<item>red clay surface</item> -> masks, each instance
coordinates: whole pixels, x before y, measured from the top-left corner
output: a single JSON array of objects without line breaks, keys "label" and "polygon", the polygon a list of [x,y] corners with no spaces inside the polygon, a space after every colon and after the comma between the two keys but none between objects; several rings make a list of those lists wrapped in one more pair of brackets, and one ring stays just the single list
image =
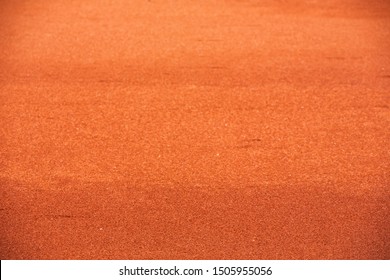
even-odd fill
[{"label": "red clay surface", "polygon": [[228,0],[212,1],[139,1],[0,0],[0,7],[0,235],[0,259],[390,259],[390,152],[390,118],[389,107],[390,85],[390,6],[388,1],[373,0],[283,1]]}]

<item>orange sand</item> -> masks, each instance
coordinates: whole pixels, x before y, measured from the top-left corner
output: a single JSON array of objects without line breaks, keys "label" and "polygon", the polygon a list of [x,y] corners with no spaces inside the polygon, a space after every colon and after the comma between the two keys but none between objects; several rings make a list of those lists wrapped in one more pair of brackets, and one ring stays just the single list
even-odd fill
[{"label": "orange sand", "polygon": [[270,0],[134,1],[2,0],[0,7],[0,259],[390,259],[390,124],[389,101],[390,89],[390,2],[383,0],[274,1]]}]

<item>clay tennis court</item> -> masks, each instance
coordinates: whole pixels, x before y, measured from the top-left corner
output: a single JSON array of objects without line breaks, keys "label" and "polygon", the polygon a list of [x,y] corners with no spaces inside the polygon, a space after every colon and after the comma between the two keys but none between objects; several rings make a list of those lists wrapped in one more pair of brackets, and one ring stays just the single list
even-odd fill
[{"label": "clay tennis court", "polygon": [[0,0],[0,259],[390,259],[390,101],[390,2],[377,0],[278,1],[274,0],[149,1],[101,0],[88,1]]}]

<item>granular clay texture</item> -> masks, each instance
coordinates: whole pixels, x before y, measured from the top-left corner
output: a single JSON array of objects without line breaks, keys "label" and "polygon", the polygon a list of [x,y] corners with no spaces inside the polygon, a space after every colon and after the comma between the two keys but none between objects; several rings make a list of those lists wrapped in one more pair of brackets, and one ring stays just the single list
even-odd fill
[{"label": "granular clay texture", "polygon": [[102,0],[80,1],[56,0],[2,0],[0,7],[0,259],[390,259],[390,110],[390,2],[385,0],[264,1],[248,0],[141,0]]}]

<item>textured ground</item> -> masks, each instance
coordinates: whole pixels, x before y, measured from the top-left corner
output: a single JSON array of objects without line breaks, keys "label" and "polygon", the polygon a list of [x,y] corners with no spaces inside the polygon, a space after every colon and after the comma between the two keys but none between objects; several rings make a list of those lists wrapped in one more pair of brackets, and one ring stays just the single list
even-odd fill
[{"label": "textured ground", "polygon": [[389,1],[337,0],[316,1],[228,0],[211,1],[119,0],[69,1],[65,0],[0,0],[0,259],[343,259],[390,259],[390,5]]}]

